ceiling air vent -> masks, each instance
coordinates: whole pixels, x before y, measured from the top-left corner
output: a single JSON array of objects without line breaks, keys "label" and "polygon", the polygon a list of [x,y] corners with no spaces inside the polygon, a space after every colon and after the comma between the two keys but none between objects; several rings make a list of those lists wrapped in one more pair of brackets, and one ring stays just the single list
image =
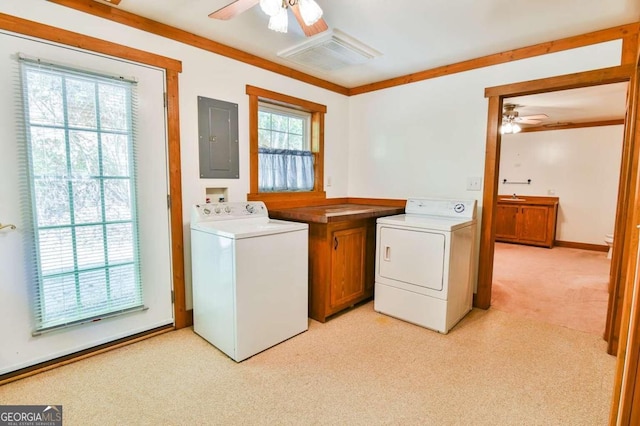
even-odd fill
[{"label": "ceiling air vent", "polygon": [[279,57],[310,67],[326,71],[333,71],[353,65],[362,64],[376,57],[381,55],[381,53],[348,36],[340,31],[334,29],[331,33],[320,36],[278,53]]}]

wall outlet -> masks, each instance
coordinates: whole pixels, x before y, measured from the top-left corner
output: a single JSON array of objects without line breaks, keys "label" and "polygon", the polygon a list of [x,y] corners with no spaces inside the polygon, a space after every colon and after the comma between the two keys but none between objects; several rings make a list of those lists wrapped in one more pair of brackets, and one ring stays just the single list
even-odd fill
[{"label": "wall outlet", "polygon": [[467,188],[465,188],[469,191],[480,191],[482,187],[482,177],[468,177],[467,180]]},{"label": "wall outlet", "polygon": [[552,196],[555,195],[555,190],[553,189],[548,189],[547,193]]}]

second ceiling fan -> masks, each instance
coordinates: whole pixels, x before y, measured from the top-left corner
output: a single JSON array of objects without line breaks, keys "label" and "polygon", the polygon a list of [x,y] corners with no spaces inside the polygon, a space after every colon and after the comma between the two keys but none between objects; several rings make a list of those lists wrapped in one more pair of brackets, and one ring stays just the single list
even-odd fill
[{"label": "second ceiling fan", "polygon": [[261,8],[270,18],[268,27],[274,31],[283,32],[287,32],[288,24],[288,20],[287,9],[291,9],[303,31],[306,36],[311,36],[327,30],[328,26],[322,17],[322,10],[314,0],[236,0],[208,15],[211,18],[225,20],[229,20],[260,3]]}]

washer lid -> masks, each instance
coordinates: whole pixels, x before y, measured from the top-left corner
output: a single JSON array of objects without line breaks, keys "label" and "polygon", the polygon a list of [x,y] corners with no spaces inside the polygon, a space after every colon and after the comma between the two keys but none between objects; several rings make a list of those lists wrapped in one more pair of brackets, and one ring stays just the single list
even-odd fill
[{"label": "washer lid", "polygon": [[293,222],[264,218],[257,218],[255,219],[244,219],[203,222],[192,224],[191,229],[209,233],[228,238],[237,239],[262,236],[284,233],[308,229],[308,224],[304,223]]},{"label": "washer lid", "polygon": [[406,227],[444,231],[450,232],[460,228],[468,226],[475,223],[475,219],[463,218],[455,218],[439,216],[404,214],[391,216],[381,217],[377,219],[377,224],[390,225]]}]

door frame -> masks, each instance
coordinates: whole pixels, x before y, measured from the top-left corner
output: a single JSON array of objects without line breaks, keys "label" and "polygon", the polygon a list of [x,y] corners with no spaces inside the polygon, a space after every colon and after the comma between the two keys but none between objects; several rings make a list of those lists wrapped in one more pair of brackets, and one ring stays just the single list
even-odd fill
[{"label": "door frame", "polygon": [[[493,272],[495,229],[495,215],[497,203],[501,137],[499,130],[502,118],[503,100],[510,97],[521,96],[630,81],[634,70],[634,65],[619,66],[499,86],[485,89],[485,95],[488,99],[488,114],[483,199],[483,209],[481,229],[477,293],[474,306],[484,309],[490,308]],[[633,160],[631,150],[632,138],[629,137],[628,126],[626,126],[623,144],[622,162],[614,238],[618,241],[625,241],[625,223],[631,207],[628,203],[630,175],[629,177],[629,166]],[[619,290],[626,277],[623,265],[625,257],[625,244],[616,244],[613,248],[613,254],[610,285],[615,291],[610,293],[610,300],[617,301]],[[620,311],[617,304],[608,316],[608,331],[609,353],[615,353],[620,321]]]},{"label": "door frame", "polygon": [[65,45],[163,69],[165,70],[166,86],[168,163],[169,185],[170,230],[171,246],[174,324],[175,329],[187,327],[192,324],[192,316],[186,308],[184,273],[182,197],[180,143],[179,102],[178,77],[182,70],[181,61],[107,41],[5,14],[0,13],[0,30],[3,30]]}]

